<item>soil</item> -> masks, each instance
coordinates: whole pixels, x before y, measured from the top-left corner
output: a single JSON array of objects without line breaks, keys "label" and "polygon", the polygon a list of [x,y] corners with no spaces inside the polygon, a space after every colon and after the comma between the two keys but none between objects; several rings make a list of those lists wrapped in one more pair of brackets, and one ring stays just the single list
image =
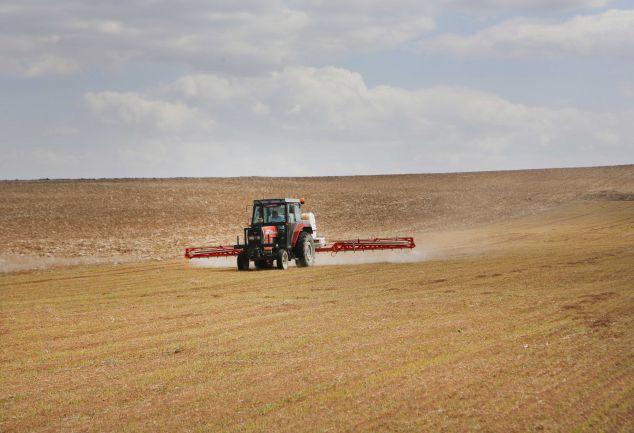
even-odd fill
[{"label": "soil", "polygon": [[157,179],[0,181],[0,255],[7,264],[17,256],[69,258],[165,259],[181,257],[185,247],[218,243],[232,245],[250,218],[250,209],[253,199],[275,197],[305,197],[305,209],[316,213],[319,235],[328,239],[382,236],[414,235],[466,228],[539,213],[579,200],[627,200],[634,195],[634,165],[609,167],[442,174],[300,178],[251,178]]},{"label": "soil", "polygon": [[[0,269],[0,300],[0,432],[177,432],[464,432],[634,432],[634,200],[634,166],[615,167],[506,172],[301,179],[271,178],[0,182]],[[255,197],[304,197],[317,216],[319,232],[329,238],[381,235],[416,235],[417,247],[409,256],[367,253],[316,257],[324,266],[239,272],[232,257],[225,269],[197,266],[181,257],[185,245],[233,241],[248,218],[248,208]]]},{"label": "soil", "polygon": [[634,432],[634,215],[634,201],[583,200],[531,215],[473,227],[421,234],[420,249],[436,244],[434,256],[418,262],[357,264],[249,271],[195,267],[183,258],[168,261],[73,266],[0,274],[0,432],[286,432],[562,432]]}]

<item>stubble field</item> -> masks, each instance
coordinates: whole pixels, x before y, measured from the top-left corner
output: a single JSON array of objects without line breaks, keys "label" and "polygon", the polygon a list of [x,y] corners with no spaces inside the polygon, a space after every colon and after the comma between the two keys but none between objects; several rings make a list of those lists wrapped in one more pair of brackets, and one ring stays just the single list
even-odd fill
[{"label": "stubble field", "polygon": [[[96,182],[76,182],[77,187],[56,183],[6,183],[0,186],[3,228],[0,238],[4,257],[39,258],[38,254],[73,258],[78,238],[86,241],[84,256],[143,258],[156,249],[165,260],[25,270],[0,274],[0,431],[190,431],[195,432],[316,431],[493,431],[630,432],[634,428],[634,167],[630,167],[383,178],[339,178],[328,194],[326,178],[291,188],[291,180],[257,189],[262,179],[111,182],[107,188]],[[228,213],[263,195],[305,195],[328,236],[357,235],[364,226],[374,234],[416,234],[421,260],[407,263],[378,263],[242,272],[232,269],[197,267],[177,258],[181,248],[170,228],[189,235],[187,244],[209,235],[204,216],[195,219],[206,191],[219,191],[227,185]],[[91,207],[85,197],[100,187],[126,202],[110,210],[104,196]],[[139,203],[154,203],[134,221],[129,206],[137,196]],[[241,227],[239,222],[220,212],[209,224]],[[176,193],[145,196],[149,188],[176,188]],[[193,224],[177,225],[179,212],[188,212]],[[116,244],[142,245],[117,255]],[[164,207],[162,219],[149,217]],[[215,210],[226,206],[211,198]],[[402,223],[392,214],[401,209]],[[88,223],[102,220],[103,228]]]}]

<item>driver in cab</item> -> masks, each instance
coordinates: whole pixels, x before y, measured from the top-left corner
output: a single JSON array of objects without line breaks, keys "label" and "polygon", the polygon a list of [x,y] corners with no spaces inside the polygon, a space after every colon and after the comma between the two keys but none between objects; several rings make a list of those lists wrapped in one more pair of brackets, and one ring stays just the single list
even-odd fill
[{"label": "driver in cab", "polygon": [[279,222],[284,222],[285,220],[284,216],[279,214],[277,209],[274,209],[272,212],[270,220],[270,222],[274,223]]}]

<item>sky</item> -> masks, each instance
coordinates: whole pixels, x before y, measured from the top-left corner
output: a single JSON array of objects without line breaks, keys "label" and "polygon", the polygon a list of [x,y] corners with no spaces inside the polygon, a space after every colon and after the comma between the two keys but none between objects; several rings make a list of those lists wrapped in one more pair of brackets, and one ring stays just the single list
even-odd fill
[{"label": "sky", "polygon": [[41,0],[3,0],[0,4],[0,179],[151,177],[302,176],[444,172],[634,164],[634,1],[616,0],[270,0],[137,0],[119,1]]}]

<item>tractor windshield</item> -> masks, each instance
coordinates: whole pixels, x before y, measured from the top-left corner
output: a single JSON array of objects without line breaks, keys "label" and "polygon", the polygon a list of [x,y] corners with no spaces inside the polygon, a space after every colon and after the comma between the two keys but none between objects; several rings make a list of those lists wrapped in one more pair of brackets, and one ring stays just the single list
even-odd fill
[{"label": "tractor windshield", "polygon": [[269,203],[265,204],[257,204],[254,209],[253,216],[253,224],[261,223],[265,224],[278,223],[284,223],[286,220],[286,205],[283,203]]}]

